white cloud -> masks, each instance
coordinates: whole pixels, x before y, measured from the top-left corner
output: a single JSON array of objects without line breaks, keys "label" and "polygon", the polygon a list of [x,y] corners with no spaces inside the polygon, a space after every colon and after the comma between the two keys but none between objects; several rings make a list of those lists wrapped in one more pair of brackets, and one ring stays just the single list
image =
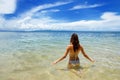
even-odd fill
[{"label": "white cloud", "polygon": [[103,6],[103,4],[95,4],[91,5],[85,4],[83,5],[77,5],[73,7],[70,9],[68,10],[73,10],[82,9],[89,8],[93,8]]},{"label": "white cloud", "polygon": [[42,10],[41,13],[45,13],[54,12],[59,12],[61,10],[57,9],[52,9],[48,10]]},{"label": "white cloud", "polygon": [[[116,19],[120,20],[120,16],[117,15],[117,13],[111,12],[108,12],[104,13],[101,17],[101,19],[110,20],[118,20]],[[115,15],[116,15],[116,16],[115,17]]]},{"label": "white cloud", "polygon": [[0,28],[1,30],[4,26],[3,25],[5,22],[5,20],[1,14],[0,16]]},{"label": "white cloud", "polygon": [[81,20],[72,22],[68,22],[58,21],[53,19],[49,17],[37,19],[30,19],[25,22],[24,20],[23,24],[24,22],[24,27],[23,25],[22,29],[33,30],[42,29],[42,30],[46,29],[55,30],[108,30],[112,31],[112,30],[114,31],[119,30],[120,32],[120,22],[119,24],[120,20],[120,15],[115,14],[117,13],[111,12],[107,12],[103,13],[104,14],[100,16],[101,20]]},{"label": "white cloud", "polygon": [[[60,30],[61,29],[65,30],[63,29],[70,30],[92,30],[93,31],[94,30],[99,31],[100,30],[105,31],[103,30],[107,31],[106,30],[110,31],[108,30],[113,31],[120,31],[120,15],[117,15],[117,13],[111,12],[106,12],[102,14],[100,18],[102,19],[98,20],[82,20],[71,22],[60,23],[52,24],[52,26],[56,27],[61,26]],[[59,29],[58,27],[57,29]]]},{"label": "white cloud", "polygon": [[[51,21],[50,19],[48,20],[48,16],[46,16],[46,13],[53,12],[57,12],[61,10],[55,9],[45,10],[51,8],[58,6],[60,6],[71,3],[73,1],[69,1],[67,2],[58,2],[46,4],[40,5],[36,7],[34,7],[34,8],[30,10],[25,13],[23,13],[20,17],[20,18],[17,22],[22,24],[23,21],[23,23],[31,19],[33,15],[34,16],[36,16],[42,19],[39,20],[45,19],[43,18],[47,18],[46,22],[47,21]],[[42,23],[41,25],[43,25]],[[49,16],[49,18],[50,18],[50,17]],[[25,26],[24,25],[24,27],[25,27]]]},{"label": "white cloud", "polygon": [[0,0],[0,14],[9,14],[14,13],[14,12],[16,8],[16,0]]},{"label": "white cloud", "polygon": [[40,5],[34,8],[27,12],[22,15],[25,16],[23,15],[27,16],[25,15],[30,16],[31,16],[35,13],[39,11],[44,10],[50,8],[57,7],[55,6],[60,6],[71,3],[71,1],[67,2],[58,2],[46,4]]}]

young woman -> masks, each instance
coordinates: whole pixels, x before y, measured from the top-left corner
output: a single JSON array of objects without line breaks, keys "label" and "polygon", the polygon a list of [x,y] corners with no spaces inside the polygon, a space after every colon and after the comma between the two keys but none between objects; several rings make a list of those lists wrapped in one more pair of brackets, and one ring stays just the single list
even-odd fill
[{"label": "young woman", "polygon": [[89,57],[88,56],[85,52],[83,48],[79,43],[78,35],[75,33],[73,33],[70,40],[70,45],[68,45],[68,48],[67,46],[66,51],[62,57],[53,62],[53,64],[55,64],[59,62],[65,58],[66,58],[66,57],[69,53],[69,59],[68,66],[69,70],[71,68],[79,68],[80,67],[80,63],[78,55],[80,52],[81,51],[84,56],[85,57],[92,62],[94,62],[94,60]]}]

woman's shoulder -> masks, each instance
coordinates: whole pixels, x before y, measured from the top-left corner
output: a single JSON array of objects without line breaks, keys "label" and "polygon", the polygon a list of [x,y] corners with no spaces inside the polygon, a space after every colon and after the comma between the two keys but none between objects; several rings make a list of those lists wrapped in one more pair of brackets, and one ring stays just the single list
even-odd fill
[{"label": "woman's shoulder", "polygon": [[82,50],[83,48],[83,46],[81,45],[79,45],[79,49]]},{"label": "woman's shoulder", "polygon": [[71,44],[69,45],[67,45],[67,47],[68,49],[73,48],[73,45]]}]

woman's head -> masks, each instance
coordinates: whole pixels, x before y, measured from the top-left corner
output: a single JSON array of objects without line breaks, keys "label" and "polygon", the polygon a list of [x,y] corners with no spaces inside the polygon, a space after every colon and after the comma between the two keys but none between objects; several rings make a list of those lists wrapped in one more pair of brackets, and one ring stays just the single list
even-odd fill
[{"label": "woman's head", "polygon": [[74,51],[75,53],[77,51],[80,45],[79,42],[78,35],[75,33],[74,32],[71,36],[70,43],[72,43]]}]

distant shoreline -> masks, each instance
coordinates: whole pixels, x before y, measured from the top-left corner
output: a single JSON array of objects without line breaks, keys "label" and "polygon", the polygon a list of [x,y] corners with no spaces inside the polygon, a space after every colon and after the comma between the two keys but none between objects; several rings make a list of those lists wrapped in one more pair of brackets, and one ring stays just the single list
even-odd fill
[{"label": "distant shoreline", "polygon": [[112,33],[114,32],[117,33],[115,32],[120,33],[120,31],[84,31],[72,30],[32,30],[34,31],[30,30],[32,31],[20,30],[0,30],[0,32],[85,32],[90,33],[88,32],[99,33],[103,33],[101,32],[105,33],[103,32]]}]

